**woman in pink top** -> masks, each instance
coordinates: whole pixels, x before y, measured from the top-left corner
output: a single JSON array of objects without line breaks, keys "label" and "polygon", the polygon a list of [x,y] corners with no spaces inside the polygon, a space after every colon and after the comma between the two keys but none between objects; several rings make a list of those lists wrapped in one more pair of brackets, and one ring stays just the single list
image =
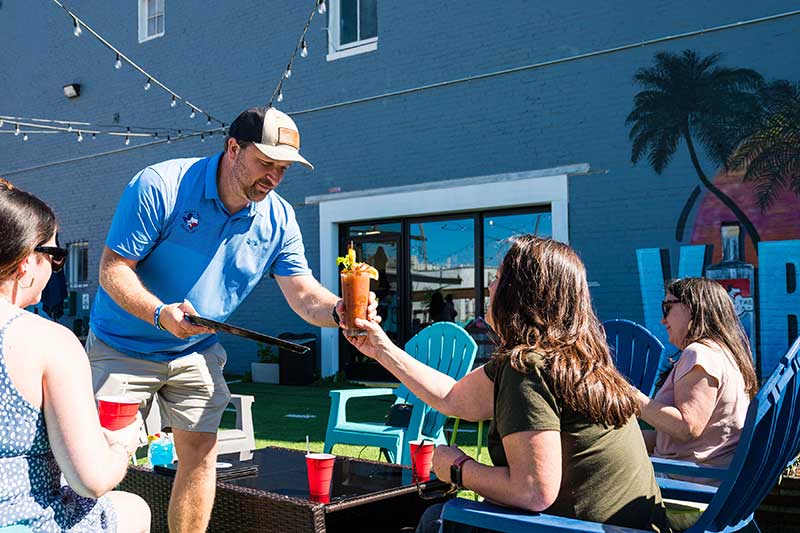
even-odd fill
[{"label": "woman in pink top", "polygon": [[[726,466],[730,464],[740,437],[750,399],[756,394],[758,385],[747,338],[737,317],[731,300],[723,287],[714,281],[703,278],[685,278],[669,283],[662,306],[663,318],[671,343],[683,351],[652,400],[639,391],[641,418],[654,427],[656,431],[645,431],[645,441],[653,456],[689,461],[706,466]],[[714,485],[714,480],[699,478],[681,478]]]}]

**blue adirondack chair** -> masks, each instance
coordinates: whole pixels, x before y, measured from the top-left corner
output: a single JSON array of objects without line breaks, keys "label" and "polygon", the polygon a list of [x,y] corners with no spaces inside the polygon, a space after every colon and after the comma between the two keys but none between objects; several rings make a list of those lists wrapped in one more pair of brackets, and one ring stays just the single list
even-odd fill
[{"label": "blue adirondack chair", "polygon": [[31,533],[33,530],[26,526],[22,525],[13,525],[11,526],[0,526],[0,533]]},{"label": "blue adirondack chair", "polygon": [[[330,453],[335,443],[375,446],[387,450],[390,460],[397,463],[410,464],[407,442],[423,438],[431,439],[437,444],[447,444],[442,429],[447,418],[423,403],[402,384],[397,389],[383,388],[371,388],[330,391],[331,406],[325,440],[324,451]],[[424,329],[407,342],[404,349],[416,359],[459,381],[472,367],[477,349],[476,343],[464,329],[452,323],[438,322]],[[414,406],[408,428],[388,426],[383,424],[349,422],[346,418],[346,402],[353,398],[391,395],[397,396],[395,403],[407,403]]]},{"label": "blue adirondack chair", "polygon": [[629,320],[617,319],[603,322],[608,344],[611,350],[617,369],[638,389],[646,394],[651,395],[655,382],[664,347],[660,340],[644,327]]},{"label": "blue adirondack chair", "polygon": [[[684,464],[676,473],[714,477],[719,474],[723,480],[718,489],[702,487],[696,492],[691,491],[696,484],[659,480],[663,496],[699,502],[708,501],[709,505],[697,521],[686,533],[759,531],[753,518],[753,513],[776,483],[786,464],[800,452],[800,338],[798,338],[750,404],[741,437],[732,464],[726,469],[709,470]],[[622,532],[635,530],[536,513],[526,513],[458,498],[445,504],[443,514],[444,520],[506,532]],[[681,492],[672,492],[669,486],[682,487]]]}]

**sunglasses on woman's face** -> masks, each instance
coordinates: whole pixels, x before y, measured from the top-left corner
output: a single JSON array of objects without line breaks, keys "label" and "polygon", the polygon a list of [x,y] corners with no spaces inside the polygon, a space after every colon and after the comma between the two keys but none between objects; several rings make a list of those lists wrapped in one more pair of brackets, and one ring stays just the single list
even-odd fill
[{"label": "sunglasses on woman's face", "polygon": [[664,318],[666,319],[669,314],[671,309],[674,304],[681,303],[679,300],[666,300],[661,302],[663,319]]},{"label": "sunglasses on woman's face", "polygon": [[66,260],[68,255],[68,250],[64,248],[51,246],[36,246],[34,251],[46,254],[51,257],[52,272],[58,272],[63,269]]}]

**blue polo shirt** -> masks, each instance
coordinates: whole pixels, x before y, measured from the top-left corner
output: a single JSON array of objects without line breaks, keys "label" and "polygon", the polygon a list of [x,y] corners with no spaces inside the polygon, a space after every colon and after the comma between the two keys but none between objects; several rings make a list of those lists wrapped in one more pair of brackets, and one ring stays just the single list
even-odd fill
[{"label": "blue polo shirt", "polygon": [[[124,257],[138,261],[136,271],[144,286],[167,304],[189,300],[201,316],[224,321],[237,307],[267,273],[285,276],[311,274],[305,256],[302,238],[292,207],[273,190],[262,202],[253,202],[237,213],[229,214],[219,198],[216,177],[221,154],[210,158],[169,160],[144,169],[133,178],[124,191],[114,216],[106,242],[109,248]],[[115,303],[102,287],[97,292],[90,320],[92,331],[102,341],[125,354],[154,360],[167,361],[206,347],[216,342],[216,336],[207,334],[180,339],[130,314]]]}]

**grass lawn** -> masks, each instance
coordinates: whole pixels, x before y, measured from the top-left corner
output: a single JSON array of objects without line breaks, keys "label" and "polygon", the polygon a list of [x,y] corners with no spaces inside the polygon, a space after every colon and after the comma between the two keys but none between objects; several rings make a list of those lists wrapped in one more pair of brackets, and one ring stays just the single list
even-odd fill
[{"label": "grass lawn", "polygon": [[[268,446],[277,446],[304,450],[306,435],[308,435],[312,451],[322,452],[330,407],[329,387],[315,386],[287,386],[251,383],[234,383],[230,385],[231,393],[254,395],[253,416],[257,448]],[[394,397],[385,396],[378,399],[357,398],[347,403],[347,420],[362,422],[382,422]],[[477,433],[477,424],[461,421],[456,442],[466,452],[475,458]],[[357,457],[381,461],[379,448],[337,444],[332,452],[337,455]],[[489,463],[485,434],[489,424],[485,424],[480,462]],[[235,413],[227,412],[223,419],[222,428],[234,427]],[[451,418],[445,429],[448,440],[453,423]],[[335,385],[336,390],[349,386]]]}]

